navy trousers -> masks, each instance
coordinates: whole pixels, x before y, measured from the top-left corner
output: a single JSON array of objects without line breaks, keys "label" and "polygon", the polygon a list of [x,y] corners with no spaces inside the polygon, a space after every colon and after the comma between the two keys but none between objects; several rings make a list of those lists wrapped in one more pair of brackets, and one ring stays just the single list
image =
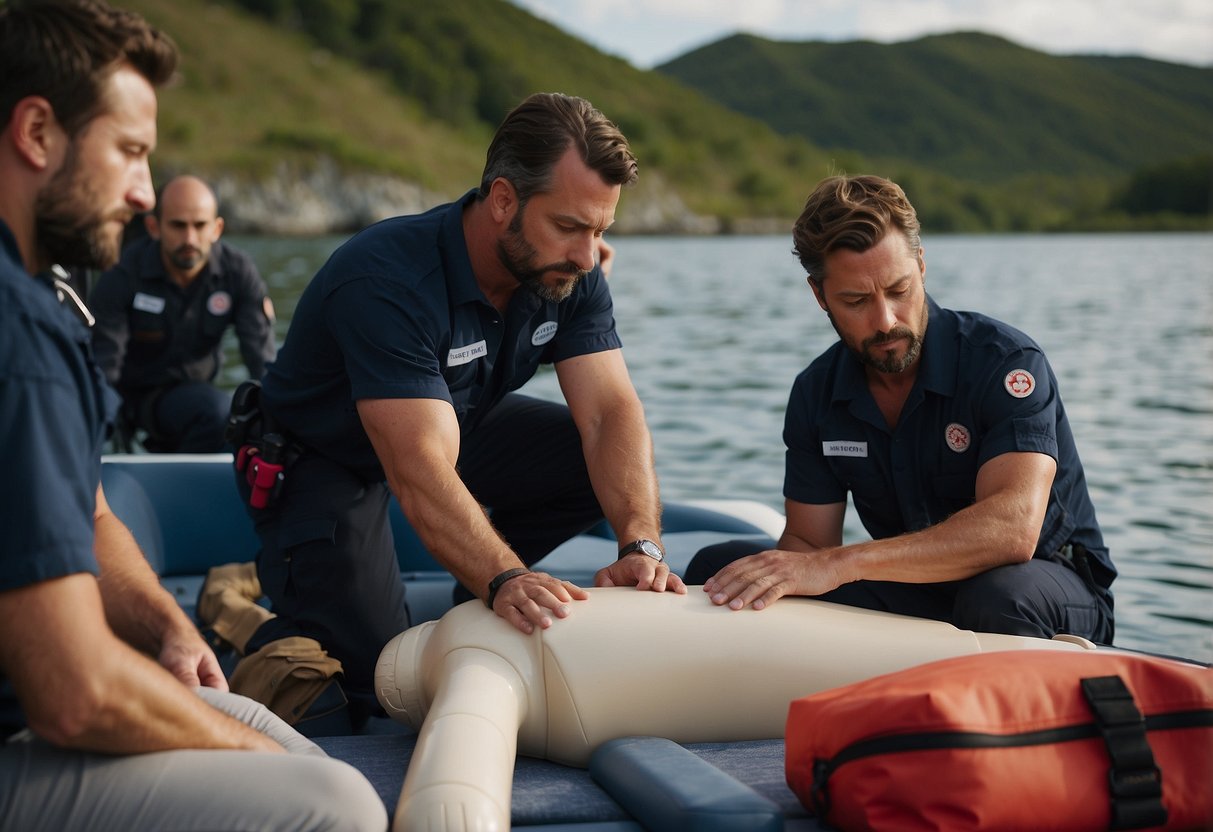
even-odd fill
[{"label": "navy trousers", "polygon": [[[816,598],[837,603],[949,622],[960,629],[1050,638],[1059,633],[1078,635],[1100,644],[1111,644],[1114,628],[1110,593],[1090,587],[1068,564],[1035,557],[1026,563],[998,567],[964,580],[926,584],[879,581],[861,581],[845,584]],[[775,547],[773,539],[733,540],[701,549],[688,565],[684,579],[688,585],[702,585],[730,562]]]},{"label": "navy trousers", "polygon": [[224,432],[232,396],[207,382],[183,382],[169,387],[156,389],[136,397],[131,395],[128,406],[136,425],[148,431],[147,450],[155,452],[180,453],[213,453],[225,450]]},{"label": "navy trousers", "polygon": [[[276,639],[301,634],[315,639],[343,665],[345,687],[355,721],[360,707],[367,713],[380,712],[373,690],[374,667],[384,644],[411,624],[388,517],[391,493],[384,482],[367,482],[320,454],[306,453],[289,467],[281,496],[266,509],[248,508],[263,546],[257,562],[259,579],[276,615],[256,632],[246,648],[249,653]],[[566,406],[511,393],[462,442],[458,469],[470,492],[488,509],[494,525],[527,565],[536,562],[562,542],[596,524],[603,516],[590,484],[577,431]],[[455,602],[471,599],[474,595],[462,586],[455,588]],[[247,501],[248,485],[238,472],[237,484]]]}]

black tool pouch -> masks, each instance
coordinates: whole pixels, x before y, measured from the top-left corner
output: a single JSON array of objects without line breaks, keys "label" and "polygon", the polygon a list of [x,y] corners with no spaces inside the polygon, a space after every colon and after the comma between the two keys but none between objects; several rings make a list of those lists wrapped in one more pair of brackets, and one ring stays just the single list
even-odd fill
[{"label": "black tool pouch", "polygon": [[255,380],[246,380],[239,385],[234,392],[230,411],[225,430],[225,440],[232,447],[239,450],[261,435],[261,414],[260,403],[261,383]]}]

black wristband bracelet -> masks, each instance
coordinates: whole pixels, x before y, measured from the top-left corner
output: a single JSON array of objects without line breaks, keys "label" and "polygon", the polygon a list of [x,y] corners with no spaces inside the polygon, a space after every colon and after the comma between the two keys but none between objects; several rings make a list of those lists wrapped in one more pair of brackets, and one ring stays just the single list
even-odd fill
[{"label": "black wristband bracelet", "polygon": [[506,570],[499,574],[490,581],[488,587],[488,594],[485,603],[490,610],[492,609],[498,592],[503,585],[510,580],[519,576],[530,573],[531,569],[523,567]]}]

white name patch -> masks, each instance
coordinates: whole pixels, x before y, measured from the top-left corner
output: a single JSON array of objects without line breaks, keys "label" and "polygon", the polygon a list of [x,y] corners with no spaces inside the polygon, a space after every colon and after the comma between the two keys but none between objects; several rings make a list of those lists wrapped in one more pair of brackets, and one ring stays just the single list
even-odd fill
[{"label": "white name patch", "polygon": [[472,344],[451,349],[448,354],[447,366],[450,367],[462,365],[470,362],[476,359],[487,355],[487,346],[486,341],[482,340]]},{"label": "white name patch", "polygon": [[868,457],[868,442],[833,440],[835,441],[823,441],[823,455],[830,456],[864,458]]},{"label": "white name patch", "polygon": [[137,310],[155,314],[161,314],[164,310],[166,302],[164,298],[140,292],[137,292],[133,298],[132,307]]}]

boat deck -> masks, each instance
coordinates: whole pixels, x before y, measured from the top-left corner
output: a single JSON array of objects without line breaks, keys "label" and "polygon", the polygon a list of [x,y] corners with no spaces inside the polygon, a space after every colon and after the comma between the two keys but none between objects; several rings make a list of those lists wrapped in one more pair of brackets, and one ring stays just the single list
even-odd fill
[{"label": "boat deck", "polygon": [[[650,829],[755,829],[820,830],[785,783],[782,739],[676,745],[654,737],[638,740],[666,743],[662,777],[644,777],[639,764],[633,772],[629,760],[644,762],[649,749],[611,759],[605,773],[568,766],[519,755],[514,770],[510,825],[517,830],[604,832]],[[191,616],[207,569],[218,564],[253,560],[259,545],[235,488],[230,454],[200,456],[114,455],[103,459],[103,483],[112,509],[128,525],[164,584]],[[412,729],[385,719],[372,719],[362,733],[351,735],[340,714],[326,723],[324,717],[299,727],[329,754],[358,768],[374,786],[392,816],[419,735]],[[779,536],[783,517],[769,508],[746,502],[706,501],[666,505],[663,537],[671,567],[680,573],[700,547],[739,536]],[[415,623],[438,618],[450,608],[454,580],[431,559],[395,505],[391,517],[412,619]],[[617,544],[604,525],[558,548],[543,561],[545,570],[589,587],[595,569],[614,558]],[[229,672],[234,655],[219,656]]]}]

